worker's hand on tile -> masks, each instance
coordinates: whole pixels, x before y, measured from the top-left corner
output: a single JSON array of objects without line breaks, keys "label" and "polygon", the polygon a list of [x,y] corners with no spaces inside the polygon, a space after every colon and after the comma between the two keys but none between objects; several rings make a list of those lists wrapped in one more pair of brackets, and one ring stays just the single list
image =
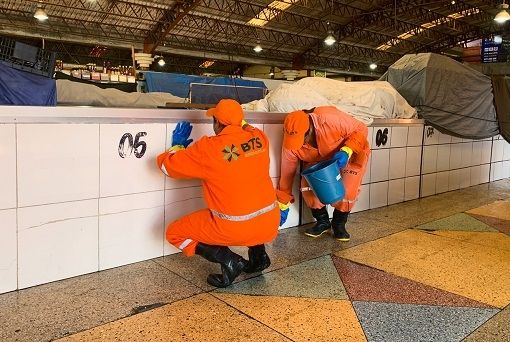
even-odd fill
[{"label": "worker's hand on tile", "polygon": [[278,202],[278,203],[280,210],[280,222],[279,226],[282,226],[286,222],[288,215],[289,211],[290,203],[284,204],[280,202]]},{"label": "worker's hand on tile", "polygon": [[180,121],[177,125],[172,134],[172,146],[180,145],[186,147],[193,141],[193,139],[189,139],[192,129],[193,128],[190,122],[184,121]]}]

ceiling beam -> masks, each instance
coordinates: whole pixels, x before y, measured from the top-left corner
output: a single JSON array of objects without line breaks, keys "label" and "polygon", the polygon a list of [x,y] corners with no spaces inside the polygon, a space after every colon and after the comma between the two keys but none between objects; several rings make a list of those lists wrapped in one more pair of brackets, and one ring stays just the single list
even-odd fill
[{"label": "ceiling beam", "polygon": [[179,24],[180,21],[192,10],[199,5],[201,0],[184,0],[175,2],[172,8],[166,10],[153,29],[145,39],[144,42],[144,52],[153,54],[154,52],[163,41],[170,31]]}]

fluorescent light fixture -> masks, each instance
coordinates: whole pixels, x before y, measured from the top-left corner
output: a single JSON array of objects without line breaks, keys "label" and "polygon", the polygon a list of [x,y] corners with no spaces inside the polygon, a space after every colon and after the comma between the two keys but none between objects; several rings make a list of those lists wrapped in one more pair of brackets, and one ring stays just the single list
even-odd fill
[{"label": "fluorescent light fixture", "polygon": [[377,68],[377,64],[373,63],[372,62],[369,66],[369,67],[371,70],[375,70]]},{"label": "fluorescent light fixture", "polygon": [[260,44],[258,44],[252,49],[257,53],[258,53],[262,51],[263,49]]},{"label": "fluorescent light fixture", "polygon": [[501,11],[495,16],[494,21],[495,21],[500,24],[502,24],[509,20],[510,20],[510,15],[507,11],[507,10],[509,7],[509,5],[504,3],[499,6],[501,9]]},{"label": "fluorescent light fixture", "polygon": [[330,31],[324,40],[324,43],[329,46],[333,45],[336,41],[335,37],[333,36],[331,32]]},{"label": "fluorescent light fixture", "polygon": [[494,36],[494,40],[493,38],[494,43],[499,44],[501,44],[503,40],[501,35],[498,35]]},{"label": "fluorescent light fixture", "polygon": [[35,12],[34,14],[34,18],[38,19],[40,21],[44,21],[48,19],[48,16],[46,12],[43,8],[39,7],[38,7]]}]

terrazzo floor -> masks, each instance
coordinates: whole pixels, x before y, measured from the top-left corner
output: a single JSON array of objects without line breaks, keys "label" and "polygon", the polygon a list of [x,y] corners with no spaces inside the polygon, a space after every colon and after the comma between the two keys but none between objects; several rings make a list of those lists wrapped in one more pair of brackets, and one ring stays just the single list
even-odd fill
[{"label": "terrazzo floor", "polygon": [[[205,276],[217,268],[199,257],[187,258],[178,254],[0,295],[0,341],[351,341],[510,341],[510,180],[505,180],[351,215],[349,222],[350,242],[341,244],[327,235],[314,240],[302,234],[306,226],[284,230],[268,248],[273,263],[263,274],[241,275],[230,288],[216,290],[205,283]],[[246,248],[235,248],[237,252],[246,256]]]}]

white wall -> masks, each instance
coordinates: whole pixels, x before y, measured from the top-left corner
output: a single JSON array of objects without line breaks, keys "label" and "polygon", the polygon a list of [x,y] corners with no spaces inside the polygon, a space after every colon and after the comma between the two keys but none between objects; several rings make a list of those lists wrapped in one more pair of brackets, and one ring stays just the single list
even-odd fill
[{"label": "white wall", "polygon": [[[176,124],[163,123],[62,123],[0,124],[0,134],[4,139],[0,149],[0,175],[4,181],[0,185],[0,288],[1,293],[175,253],[178,251],[164,240],[165,225],[181,216],[205,206],[199,181],[177,181],[165,177],[156,167],[155,157],[169,145],[168,138]],[[499,179],[510,177],[510,145],[499,137],[478,141],[458,139],[443,135],[422,125],[402,126],[369,127],[372,155],[354,211],[361,211]],[[270,175],[276,185],[279,177],[279,158],[282,141],[282,124],[258,124],[270,138]],[[213,134],[211,123],[196,123],[191,138]],[[299,225],[299,200],[292,206],[285,228]],[[137,135],[139,146],[129,147],[129,136],[135,141]],[[303,222],[310,222],[309,210],[302,213]],[[294,194],[299,195],[297,176],[294,187]],[[124,145],[119,144],[125,135]]]}]

